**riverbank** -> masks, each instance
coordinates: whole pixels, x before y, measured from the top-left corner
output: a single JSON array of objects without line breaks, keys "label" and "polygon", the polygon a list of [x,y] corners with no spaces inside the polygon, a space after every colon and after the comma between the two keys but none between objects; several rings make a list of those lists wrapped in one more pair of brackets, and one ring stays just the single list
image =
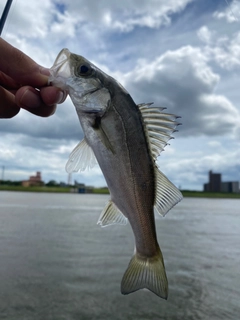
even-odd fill
[{"label": "riverbank", "polygon": [[[0,191],[13,191],[18,192],[16,191],[25,192],[37,192],[56,193],[78,193],[78,189],[73,187],[67,187],[53,186],[55,187],[49,186],[33,186],[29,187],[17,186],[4,185],[0,185]],[[107,188],[93,188],[91,191],[91,193],[96,194],[107,194],[109,193]]]},{"label": "riverbank", "polygon": [[[0,191],[12,191],[31,192],[64,193],[69,193],[76,192],[77,194],[77,190],[72,187],[49,187],[45,186],[39,187],[30,187],[16,186],[0,185]],[[186,190],[182,190],[183,197],[188,197],[209,198],[223,198],[240,199],[240,193],[222,193],[208,192],[194,191]],[[109,192],[107,188],[93,188],[91,193],[96,194],[108,194]]]},{"label": "riverbank", "polygon": [[233,193],[215,192],[211,192],[193,191],[184,190],[182,191],[183,197],[190,197],[207,198],[221,198],[240,199],[240,193]]}]

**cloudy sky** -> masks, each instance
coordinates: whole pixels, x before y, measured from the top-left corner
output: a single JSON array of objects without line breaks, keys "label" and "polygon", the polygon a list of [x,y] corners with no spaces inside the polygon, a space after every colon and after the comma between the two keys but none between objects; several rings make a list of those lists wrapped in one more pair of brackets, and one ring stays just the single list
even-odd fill
[{"label": "cloudy sky", "polygon": [[[140,0],[124,0],[120,1],[104,0],[61,0],[30,1],[14,0],[2,34],[3,38],[27,54],[36,61],[46,67],[51,67],[59,51],[66,46],[71,52],[81,54],[122,83],[132,96],[136,103],[153,102],[157,106],[166,106],[169,113],[173,113],[182,117],[179,130],[159,158],[158,163],[161,169],[172,182],[184,189],[201,190],[203,183],[207,181],[207,172],[211,169],[216,172],[221,172],[224,181],[240,180],[240,15],[240,1],[232,0]],[[41,171],[45,183],[51,179],[67,182],[68,177],[65,168],[69,153],[83,136],[81,128],[73,105],[69,99],[63,104],[58,106],[57,112],[52,117],[43,119],[22,111],[14,118],[0,120],[0,167],[5,166],[4,178],[17,180],[26,179],[36,171]],[[99,168],[96,167],[90,171],[74,174],[72,178],[90,185],[105,186],[105,181]],[[2,0],[0,6],[0,14],[6,2]]]}]

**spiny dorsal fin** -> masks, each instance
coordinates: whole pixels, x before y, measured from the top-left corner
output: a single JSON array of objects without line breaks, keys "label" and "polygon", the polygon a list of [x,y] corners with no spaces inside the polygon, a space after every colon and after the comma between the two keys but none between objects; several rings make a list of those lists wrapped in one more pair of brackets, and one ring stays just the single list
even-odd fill
[{"label": "spiny dorsal fin", "polygon": [[94,154],[92,149],[88,144],[84,138],[73,150],[70,155],[67,163],[65,168],[68,173],[80,171],[84,171],[87,167],[89,169],[93,167],[97,164],[97,161]]},{"label": "spiny dorsal fin", "polygon": [[111,200],[110,200],[105,207],[102,212],[97,223],[98,224],[103,227],[114,224],[126,225],[127,223],[127,219],[123,214],[116,206]]},{"label": "spiny dorsal fin", "polygon": [[170,182],[168,178],[156,167],[155,168],[155,201],[154,206],[157,211],[160,215],[165,216],[168,211],[175,205],[182,200],[183,197],[181,193],[175,185]]},{"label": "spiny dorsal fin", "polygon": [[175,119],[180,118],[172,114],[165,113],[161,112],[166,108],[149,107],[153,104],[150,103],[146,104],[142,104],[138,105],[139,109],[141,112],[143,119],[146,131],[146,135],[149,142],[150,147],[154,161],[156,161],[157,158],[164,149],[170,139],[172,139],[171,134],[176,131],[175,128],[180,124]]},{"label": "spiny dorsal fin", "polygon": [[[172,139],[171,134],[176,131],[175,128],[180,124],[176,121],[178,117],[172,114],[165,113],[162,111],[166,108],[159,108],[151,107],[152,103],[146,104],[140,104],[139,108],[141,112],[146,132],[146,135],[154,161],[156,162],[157,158],[164,149],[170,139]],[[175,205],[183,198],[181,193],[156,166],[155,169],[155,202],[154,206],[158,213],[163,216]]]}]

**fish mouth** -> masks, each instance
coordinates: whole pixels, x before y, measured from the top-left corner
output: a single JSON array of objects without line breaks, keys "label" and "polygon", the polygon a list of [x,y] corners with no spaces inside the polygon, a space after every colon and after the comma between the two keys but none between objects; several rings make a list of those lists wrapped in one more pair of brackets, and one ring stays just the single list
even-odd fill
[{"label": "fish mouth", "polygon": [[71,75],[69,60],[71,53],[68,49],[64,48],[60,52],[55,60],[53,65],[50,69],[50,76],[48,80],[48,84],[50,85],[54,85],[58,86],[63,89],[67,89],[65,86],[66,81]]},{"label": "fish mouth", "polygon": [[89,95],[94,94],[97,90],[103,89],[101,83],[96,79],[84,79],[83,84],[80,76],[77,80],[74,74],[73,66],[71,62],[72,54],[67,48],[63,48],[59,53],[54,62],[53,66],[49,69],[50,75],[48,80],[48,84],[59,88],[63,90],[68,94],[72,93],[72,99],[78,99],[78,104],[81,98],[85,98]]}]

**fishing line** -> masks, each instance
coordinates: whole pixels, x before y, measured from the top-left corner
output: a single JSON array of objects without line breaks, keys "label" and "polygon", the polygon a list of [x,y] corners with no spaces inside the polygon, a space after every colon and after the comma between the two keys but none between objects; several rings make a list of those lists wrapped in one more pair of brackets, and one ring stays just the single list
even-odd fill
[{"label": "fishing line", "polygon": [[[12,16],[16,6],[17,0],[13,3],[13,6],[12,3],[14,1],[12,0],[7,0],[6,4],[3,11],[2,15],[0,19],[0,37],[2,32],[2,30],[5,36],[9,28],[10,23],[12,20]],[[4,31],[3,30],[4,27],[5,23],[6,23],[6,25]],[[10,6],[11,8],[11,12],[10,10]],[[8,20],[7,23],[6,20]],[[6,18],[8,17],[8,19]],[[9,15],[9,18],[8,16]]]},{"label": "fishing line", "polygon": [[3,28],[9,12],[12,2],[12,0],[7,0],[6,4],[3,11],[0,21],[0,35],[1,35]]},{"label": "fishing line", "polygon": [[8,31],[10,25],[11,27],[11,23],[13,18],[13,14],[15,11],[16,6],[17,2],[17,0],[15,0],[13,3],[12,7],[11,5],[11,11],[9,11],[8,21],[6,22],[6,26],[4,31],[3,33],[6,37],[6,35]]},{"label": "fishing line", "polygon": [[[225,0],[226,4],[227,4],[232,15],[235,20],[238,21],[238,20],[234,14],[228,1],[229,0]],[[234,1],[235,0],[233,0],[233,1]]]}]

